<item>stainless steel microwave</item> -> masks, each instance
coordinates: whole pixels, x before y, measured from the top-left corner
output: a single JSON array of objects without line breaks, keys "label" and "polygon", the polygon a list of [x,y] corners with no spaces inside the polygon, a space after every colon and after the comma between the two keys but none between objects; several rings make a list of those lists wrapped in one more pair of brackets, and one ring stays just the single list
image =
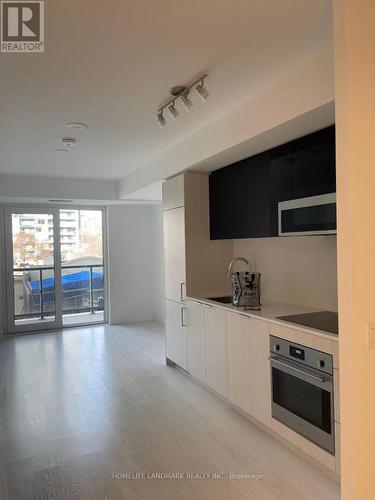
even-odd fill
[{"label": "stainless steel microwave", "polygon": [[278,214],[279,236],[310,235],[336,234],[337,230],[336,215],[336,192],[327,194],[280,202],[278,205]]}]

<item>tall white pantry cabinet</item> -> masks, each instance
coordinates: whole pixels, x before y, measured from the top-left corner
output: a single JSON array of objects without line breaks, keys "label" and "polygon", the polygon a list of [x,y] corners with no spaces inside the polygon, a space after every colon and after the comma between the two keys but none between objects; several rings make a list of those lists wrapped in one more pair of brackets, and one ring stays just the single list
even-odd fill
[{"label": "tall white pantry cabinet", "polygon": [[185,219],[184,174],[171,179],[163,184],[163,217],[164,239],[165,269],[166,326],[166,358],[187,370],[187,334],[186,311],[186,264],[185,241]]},{"label": "tall white pantry cabinet", "polygon": [[231,258],[232,249],[229,241],[211,241],[209,226],[209,193],[208,174],[203,172],[186,172],[163,182],[163,215],[165,266],[166,331],[166,354],[167,362],[172,362],[187,370],[188,366],[188,321],[186,303],[187,296],[200,297],[220,293],[227,293],[229,284],[226,278],[225,267]]}]

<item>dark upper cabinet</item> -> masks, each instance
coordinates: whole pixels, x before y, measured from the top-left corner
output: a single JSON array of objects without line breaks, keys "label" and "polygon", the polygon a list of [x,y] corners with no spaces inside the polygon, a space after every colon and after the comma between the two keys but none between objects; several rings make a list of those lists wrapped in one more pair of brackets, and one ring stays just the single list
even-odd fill
[{"label": "dark upper cabinet", "polygon": [[210,175],[209,182],[210,206],[210,225],[211,239],[223,239],[240,238],[246,236],[246,205],[245,166],[240,162],[216,171]]},{"label": "dark upper cabinet", "polygon": [[214,172],[210,176],[210,223],[211,239],[229,239],[249,237],[265,237],[270,236],[269,193],[269,163],[267,154],[262,154],[242,161]]},{"label": "dark upper cabinet", "polygon": [[269,163],[269,157],[267,152],[253,157],[246,161],[246,177],[245,181],[246,193],[246,232],[245,237],[252,238],[268,237],[271,236],[270,215],[270,186]]},{"label": "dark upper cabinet", "polygon": [[335,162],[335,128],[332,126],[275,148],[214,172],[210,176],[210,219],[211,239],[278,236],[278,202],[317,195],[336,191]]},{"label": "dark upper cabinet", "polygon": [[324,147],[323,145],[316,145],[315,147],[295,152],[293,156],[294,163],[292,165],[293,197],[297,199],[298,198],[313,196],[330,192],[330,181],[329,170],[326,163],[321,160]]}]

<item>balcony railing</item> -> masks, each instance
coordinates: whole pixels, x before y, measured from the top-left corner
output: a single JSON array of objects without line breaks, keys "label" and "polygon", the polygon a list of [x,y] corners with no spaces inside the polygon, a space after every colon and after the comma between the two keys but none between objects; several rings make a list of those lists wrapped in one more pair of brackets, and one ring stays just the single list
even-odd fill
[{"label": "balcony railing", "polygon": [[[61,284],[63,305],[62,310],[63,315],[87,312],[93,313],[104,310],[104,271],[103,264],[83,264],[79,265],[61,265]],[[13,274],[21,272],[23,294],[22,311],[16,310],[14,316],[15,320],[31,318],[38,318],[42,320],[55,315],[55,268],[51,266],[35,266],[27,268],[13,268]],[[49,277],[43,277],[44,272],[49,274]]]}]

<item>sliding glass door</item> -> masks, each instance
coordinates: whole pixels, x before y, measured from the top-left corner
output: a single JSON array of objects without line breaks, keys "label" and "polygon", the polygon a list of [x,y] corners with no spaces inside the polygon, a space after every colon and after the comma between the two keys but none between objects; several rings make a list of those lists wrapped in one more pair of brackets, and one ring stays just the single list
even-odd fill
[{"label": "sliding glass door", "polygon": [[105,280],[103,252],[103,209],[42,207],[6,207],[5,212],[6,265],[7,277],[7,321],[8,333],[27,332],[100,322],[105,322]]},{"label": "sliding glass door", "polygon": [[6,261],[7,281],[7,318],[9,333],[57,328],[62,325],[61,296],[61,289],[60,248],[58,238],[59,213],[57,209],[25,208],[12,207],[5,210]]},{"label": "sliding glass door", "polygon": [[103,253],[103,217],[102,210],[87,209],[74,209],[68,208],[59,210],[61,269],[62,281],[61,285],[62,295],[63,326],[70,325],[104,322],[105,287]]}]

